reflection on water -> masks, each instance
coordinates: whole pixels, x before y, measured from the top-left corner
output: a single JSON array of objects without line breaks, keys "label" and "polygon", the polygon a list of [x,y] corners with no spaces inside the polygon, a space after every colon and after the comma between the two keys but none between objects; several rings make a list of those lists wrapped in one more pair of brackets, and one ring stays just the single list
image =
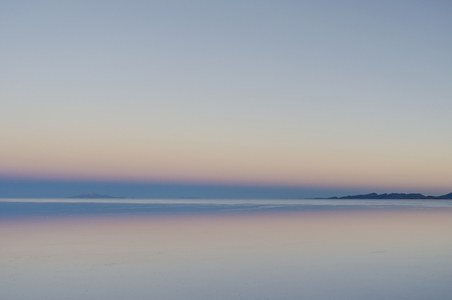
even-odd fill
[{"label": "reflection on water", "polygon": [[125,200],[91,202],[73,200],[70,204],[64,200],[0,201],[0,299],[449,299],[452,292],[452,201],[399,201],[251,200]]}]

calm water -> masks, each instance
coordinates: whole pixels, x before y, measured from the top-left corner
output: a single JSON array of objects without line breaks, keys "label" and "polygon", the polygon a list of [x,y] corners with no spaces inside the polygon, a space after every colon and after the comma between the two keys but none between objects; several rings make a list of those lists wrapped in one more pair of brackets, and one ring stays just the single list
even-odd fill
[{"label": "calm water", "polygon": [[2,199],[0,203],[0,299],[273,299],[450,299],[452,294],[452,201],[364,200],[99,200],[14,200]]}]

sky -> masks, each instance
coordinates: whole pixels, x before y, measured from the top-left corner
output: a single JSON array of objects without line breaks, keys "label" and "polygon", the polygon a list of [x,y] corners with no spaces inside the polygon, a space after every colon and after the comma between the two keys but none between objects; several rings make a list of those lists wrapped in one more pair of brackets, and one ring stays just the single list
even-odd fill
[{"label": "sky", "polygon": [[334,196],[333,191],[423,192],[436,195],[452,192],[452,84],[452,4],[448,1],[288,1],[122,1],[0,1],[0,184],[0,196],[33,195],[33,186],[41,184],[50,196],[53,183],[70,184],[90,184],[93,189],[107,183],[111,185],[174,186],[219,187],[285,187],[299,190],[299,196]]}]

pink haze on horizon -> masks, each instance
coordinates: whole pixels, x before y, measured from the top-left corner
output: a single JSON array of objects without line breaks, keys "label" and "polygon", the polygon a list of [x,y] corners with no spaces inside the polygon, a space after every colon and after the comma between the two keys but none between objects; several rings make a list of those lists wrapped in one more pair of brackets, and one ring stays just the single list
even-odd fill
[{"label": "pink haze on horizon", "polygon": [[452,6],[448,2],[374,1],[357,6],[353,1],[337,2],[328,0],[324,3],[296,1],[266,2],[255,1],[218,3],[214,2],[114,2],[106,9],[104,1],[89,1],[25,5],[13,1],[0,10],[0,35],[2,39],[0,79],[0,176],[6,178],[24,178],[62,180],[205,183],[216,184],[353,187],[397,191],[434,191],[438,194],[452,189],[452,100],[451,19]]}]

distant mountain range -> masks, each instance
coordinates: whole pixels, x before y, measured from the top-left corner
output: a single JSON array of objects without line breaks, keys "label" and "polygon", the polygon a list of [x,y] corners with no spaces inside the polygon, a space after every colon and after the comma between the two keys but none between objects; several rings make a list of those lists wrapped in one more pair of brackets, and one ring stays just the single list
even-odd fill
[{"label": "distant mountain range", "polygon": [[[444,199],[452,199],[452,193],[440,196],[425,196],[419,193],[391,193],[389,194],[385,193],[383,194],[371,193],[369,194],[355,195],[351,195],[342,197],[338,197],[322,198],[320,199],[439,199],[437,200]],[[125,198],[123,197],[115,197],[108,195],[102,195],[92,192],[87,193],[74,196],[67,198],[82,198],[86,199],[115,198]]]},{"label": "distant mountain range", "polygon": [[371,194],[355,195],[340,197],[336,197],[326,198],[329,199],[452,199],[452,193],[440,196],[424,196],[423,194],[417,193],[389,193],[391,194],[383,193],[385,194],[369,193]]},{"label": "distant mountain range", "polygon": [[96,198],[124,198],[122,197],[115,197],[108,195],[101,195],[93,192],[89,192],[87,193],[78,195],[70,197],[67,198],[91,198],[89,199]]}]

